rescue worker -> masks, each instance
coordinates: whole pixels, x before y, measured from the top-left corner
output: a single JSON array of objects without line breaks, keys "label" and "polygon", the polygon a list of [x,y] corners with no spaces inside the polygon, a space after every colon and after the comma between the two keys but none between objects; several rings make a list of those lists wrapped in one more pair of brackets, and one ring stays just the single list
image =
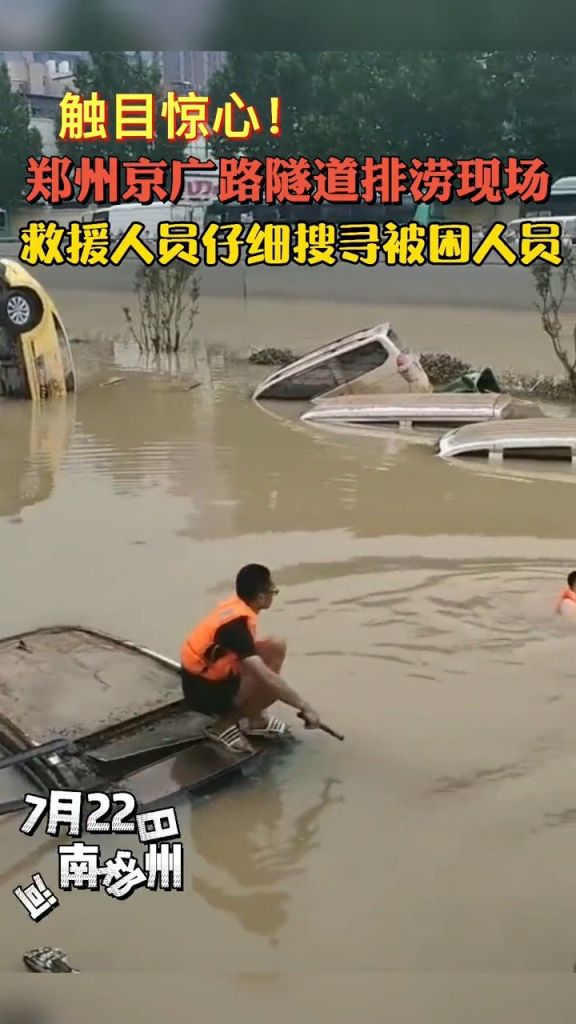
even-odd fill
[{"label": "rescue worker", "polygon": [[269,609],[278,590],[272,580],[269,569],[259,564],[250,564],[243,567],[236,577],[235,594],[222,602],[193,629],[186,638],[181,649],[181,675],[184,698],[191,709],[215,719],[205,730],[206,735],[234,753],[249,753],[252,749],[246,736],[278,738],[291,735],[287,725],[275,716],[266,716],[263,711],[278,700],[297,709],[303,718],[307,728],[317,728],[320,722],[319,715],[279,676],[286,654],[286,643],[275,637],[256,639],[257,623],[260,612]]},{"label": "rescue worker", "polygon": [[571,602],[573,606],[576,602],[576,571],[571,571],[567,578],[567,586],[563,589],[558,598],[555,605],[555,612],[559,613],[562,611],[565,601]]}]

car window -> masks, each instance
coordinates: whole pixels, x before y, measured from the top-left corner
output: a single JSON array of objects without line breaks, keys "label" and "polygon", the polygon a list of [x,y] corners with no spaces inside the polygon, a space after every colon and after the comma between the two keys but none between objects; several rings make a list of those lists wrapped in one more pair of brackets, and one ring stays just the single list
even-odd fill
[{"label": "car window", "polygon": [[379,341],[373,341],[334,357],[334,361],[347,383],[383,365],[388,358],[388,352]]},{"label": "car window", "polygon": [[272,386],[267,393],[267,397],[274,398],[296,397],[305,400],[310,400],[320,394],[337,386],[340,382],[335,376],[331,361],[325,361],[315,366],[305,368]]}]

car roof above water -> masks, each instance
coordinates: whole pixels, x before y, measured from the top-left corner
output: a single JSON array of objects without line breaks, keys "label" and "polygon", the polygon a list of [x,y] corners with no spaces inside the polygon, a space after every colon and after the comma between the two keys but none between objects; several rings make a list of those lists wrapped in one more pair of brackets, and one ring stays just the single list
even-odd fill
[{"label": "car roof above water", "polygon": [[73,739],[128,721],[181,697],[178,671],[166,665],[156,656],[111,637],[75,627],[52,629],[44,629],[0,640],[0,733],[4,723],[30,744],[40,744],[62,737]]},{"label": "car roof above water", "polygon": [[538,405],[505,394],[483,393],[407,393],[383,396],[379,395],[341,396],[316,400],[312,408],[303,414],[302,420],[309,422],[325,420],[360,419],[364,422],[394,422],[400,420],[410,420],[434,423],[434,421],[449,422],[465,422],[471,417],[475,419],[512,419],[545,417]]},{"label": "car roof above water", "polygon": [[438,449],[440,455],[448,457],[483,451],[494,452],[528,449],[533,450],[569,449],[576,453],[576,418],[543,417],[534,419],[501,421],[471,424],[445,434],[440,440]]}]

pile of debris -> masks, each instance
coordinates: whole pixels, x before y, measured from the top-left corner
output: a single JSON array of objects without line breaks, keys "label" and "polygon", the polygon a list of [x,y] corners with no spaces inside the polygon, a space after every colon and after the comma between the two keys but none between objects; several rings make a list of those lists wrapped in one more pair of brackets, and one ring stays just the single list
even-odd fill
[{"label": "pile of debris", "polygon": [[575,402],[575,397],[568,379],[544,374],[531,375],[521,373],[514,368],[501,374],[500,379],[505,390],[511,394],[521,396],[529,396],[543,401],[554,402]]},{"label": "pile of debris", "polygon": [[285,349],[267,348],[261,348],[263,349],[253,350],[248,357],[248,362],[258,365],[277,365],[279,366],[286,365],[296,360],[297,357],[289,350]]},{"label": "pile of debris", "polygon": [[433,387],[436,387],[448,384],[465,374],[473,372],[472,366],[449,354],[445,353],[421,353],[418,358]]},{"label": "pile of debris", "polygon": [[[528,397],[550,402],[574,402],[574,397],[569,380],[565,377],[556,377],[544,374],[525,374],[513,368],[498,373],[498,378],[502,391],[518,397]],[[474,372],[470,365],[447,353],[422,353],[419,358],[422,365],[428,376],[433,387],[438,388],[450,383],[462,375]]]}]

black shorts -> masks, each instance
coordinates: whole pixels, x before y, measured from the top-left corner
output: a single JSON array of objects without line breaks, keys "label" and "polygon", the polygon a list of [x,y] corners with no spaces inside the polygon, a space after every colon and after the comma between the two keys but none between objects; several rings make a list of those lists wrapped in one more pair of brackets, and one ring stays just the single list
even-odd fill
[{"label": "black shorts", "polygon": [[181,667],[182,688],[185,701],[191,709],[207,716],[216,716],[225,714],[234,707],[234,701],[240,685],[240,676],[233,673],[226,679],[220,682],[211,682],[202,677],[188,672],[185,668]]}]

